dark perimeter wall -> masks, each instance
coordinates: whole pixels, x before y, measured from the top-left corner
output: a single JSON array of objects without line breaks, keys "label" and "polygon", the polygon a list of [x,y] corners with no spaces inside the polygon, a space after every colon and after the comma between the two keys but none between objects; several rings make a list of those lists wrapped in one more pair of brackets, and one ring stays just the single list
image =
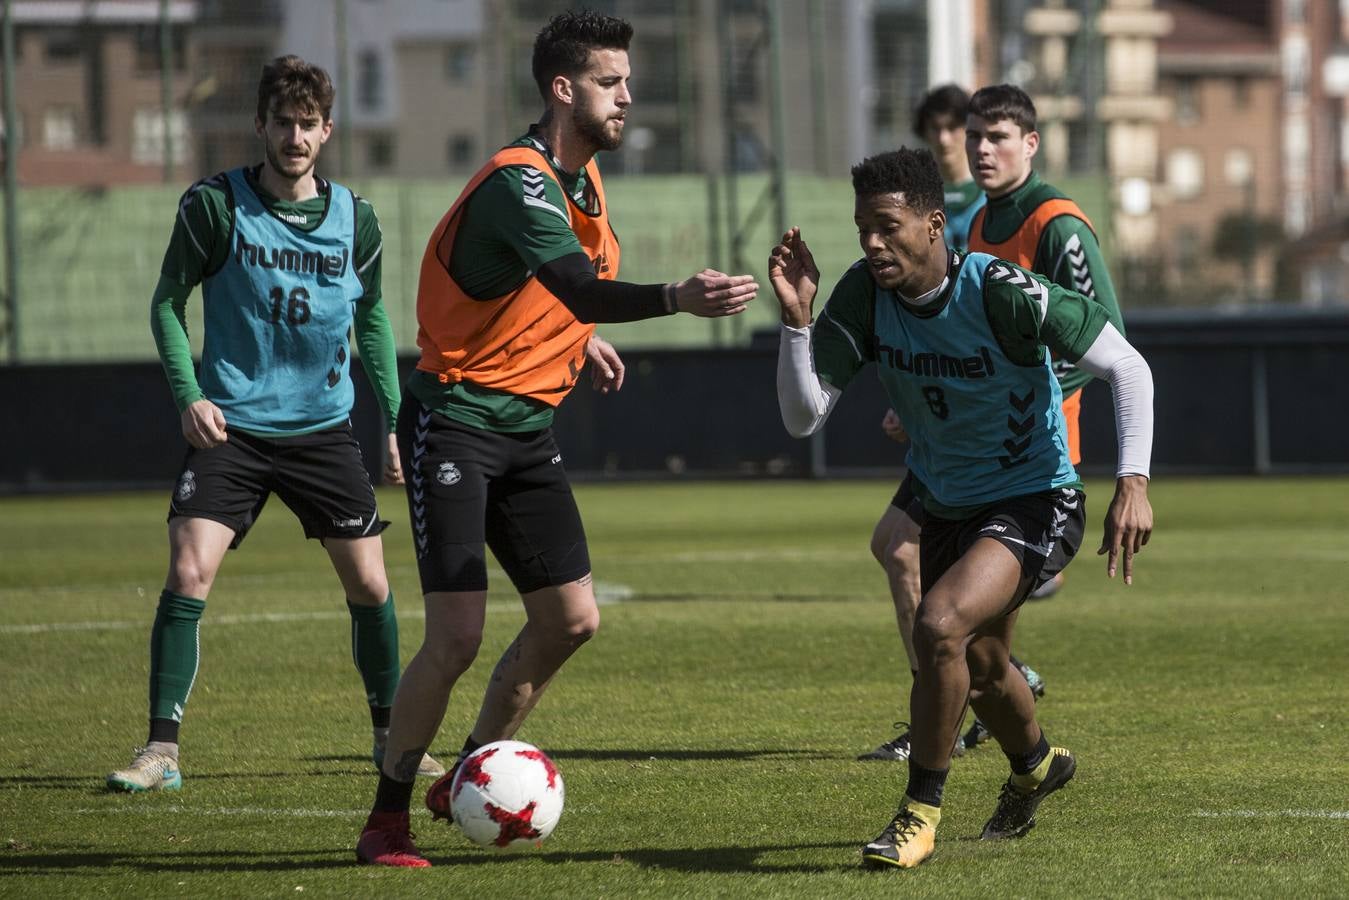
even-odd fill
[{"label": "dark perimeter wall", "polygon": [[[748,349],[626,352],[627,383],[619,394],[596,395],[585,376],[559,411],[555,430],[569,471],[577,478],[634,477],[836,476],[901,473],[903,449],[883,436],[878,425],[887,404],[875,373],[864,371],[849,388],[819,439],[794,440],[781,427],[775,393],[776,335],[769,332]],[[1156,385],[1154,473],[1349,471],[1349,315],[1266,314],[1225,317],[1211,312],[1202,315],[1134,316],[1128,334],[1151,364]],[[5,412],[0,444],[0,493],[170,486],[186,451],[169,391],[158,363],[0,367],[0,398]],[[1114,460],[1114,424],[1108,386],[1096,381],[1086,389],[1083,413],[1085,472],[1110,475]],[[353,418],[372,473],[378,470],[382,445],[377,407],[359,365],[352,366],[358,399]]]}]

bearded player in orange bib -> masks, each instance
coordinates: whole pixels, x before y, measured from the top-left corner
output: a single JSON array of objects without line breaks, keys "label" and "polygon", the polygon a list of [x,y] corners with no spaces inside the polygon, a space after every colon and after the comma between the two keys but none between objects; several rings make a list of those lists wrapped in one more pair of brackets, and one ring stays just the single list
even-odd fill
[{"label": "bearded player in orange bib", "polygon": [[[628,48],[632,27],[620,19],[585,11],[558,15],[537,35],[532,70],[547,108],[539,124],[493,157],[471,180],[430,237],[423,261],[418,293],[420,363],[407,383],[397,428],[426,610],[426,640],[405,671],[394,703],[388,749],[373,806],[356,848],[358,862],[407,867],[430,866],[410,839],[408,810],[417,765],[439,729],[454,683],[473,663],[481,642],[487,599],[487,546],[521,595],[528,621],[499,660],[459,760],[484,744],[513,737],[559,668],[597,629],[599,620],[584,529],[550,427],[554,409],[574,386],[588,361],[595,388],[619,390],[625,369],[611,345],[594,335],[594,323],[634,321],[685,312],[710,317],[738,314],[758,293],[752,276],[705,271],[677,283],[640,285],[616,281],[620,256],[594,154],[619,148],[630,104]],[[433,784],[425,800],[435,818],[448,818],[454,770]]]}]

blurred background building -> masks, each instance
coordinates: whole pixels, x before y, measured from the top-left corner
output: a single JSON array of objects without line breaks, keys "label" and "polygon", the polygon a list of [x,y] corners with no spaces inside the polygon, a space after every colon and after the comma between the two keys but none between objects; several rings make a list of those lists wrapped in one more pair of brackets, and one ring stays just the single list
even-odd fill
[{"label": "blurred background building", "polygon": [[[1036,98],[1043,141],[1037,166],[1087,208],[1112,260],[1126,307],[1344,303],[1349,294],[1349,0],[592,0],[591,6],[634,23],[634,113],[623,148],[603,163],[610,176],[687,179],[680,190],[706,204],[704,235],[682,243],[703,256],[756,264],[762,254],[751,236],[811,209],[813,192],[845,190],[849,165],[868,154],[917,140],[909,130],[912,105],[925,89],[950,80],[971,87],[1003,80],[1023,85]],[[60,189],[84,196],[156,183],[178,191],[200,176],[256,159],[252,125],[257,75],[266,59],[291,51],[326,66],[338,82],[337,129],[323,156],[322,171],[362,185],[383,178],[416,195],[435,182],[441,207],[493,149],[520,133],[542,107],[528,69],[534,33],[562,4],[526,0],[4,0],[6,137],[11,246],[44,246],[35,217]],[[32,284],[14,250],[6,255],[6,329],[28,289],[49,299],[52,290]],[[145,235],[146,297],[167,230]],[[413,216],[399,228],[415,244],[422,220]],[[374,199],[385,216],[387,187]]]}]

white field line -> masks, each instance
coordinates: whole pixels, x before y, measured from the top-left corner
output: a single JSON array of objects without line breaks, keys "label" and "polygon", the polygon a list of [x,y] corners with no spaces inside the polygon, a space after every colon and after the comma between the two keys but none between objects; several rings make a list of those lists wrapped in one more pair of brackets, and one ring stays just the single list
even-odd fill
[{"label": "white field line", "polygon": [[1294,809],[1276,810],[1238,810],[1200,811],[1192,813],[1192,817],[1205,818],[1247,818],[1251,819],[1276,818],[1342,819],[1349,820],[1349,811],[1343,810],[1298,810]]},{"label": "white field line", "polygon": [[141,814],[158,815],[165,813],[179,813],[201,816],[237,816],[271,818],[348,818],[355,819],[367,816],[370,810],[328,810],[324,809],[241,807],[235,808],[209,807],[193,807],[180,805],[156,806],[115,806],[111,805],[99,808],[80,808],[68,811],[76,815]]},{"label": "white field line", "polygon": [[[344,610],[306,612],[267,612],[244,614],[204,615],[203,620],[210,627],[222,625],[243,625],[311,621],[346,620],[350,615]],[[0,635],[13,635],[83,631],[105,631],[148,628],[150,622],[143,620],[109,620],[59,623],[42,623],[15,625],[0,625]],[[597,605],[612,605],[634,596],[633,590],[624,585],[595,582]],[[518,601],[497,600],[487,602],[487,610],[500,612],[521,609]],[[400,608],[397,613],[399,620],[425,619],[425,610]]]}]

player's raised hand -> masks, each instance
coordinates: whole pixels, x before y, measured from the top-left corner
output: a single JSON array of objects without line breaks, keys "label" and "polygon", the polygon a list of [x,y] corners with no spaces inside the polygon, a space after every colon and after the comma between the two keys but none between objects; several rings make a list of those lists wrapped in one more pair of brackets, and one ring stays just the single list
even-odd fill
[{"label": "player's raised hand", "polygon": [[780,305],[783,323],[792,327],[803,327],[811,323],[813,299],[818,289],[820,273],[798,227],[793,227],[785,233],[780,244],[774,247],[769,260],[769,279]]},{"label": "player's raised hand", "polygon": [[624,381],[625,367],[618,353],[612,345],[596,335],[592,335],[585,348],[585,355],[591,366],[592,387],[602,393],[620,390]]},{"label": "player's raised hand", "polygon": [[734,315],[744,311],[747,304],[757,297],[758,285],[752,275],[729,275],[710,269],[705,270],[675,285],[676,309],[702,317],[718,317]]},{"label": "player's raised hand", "polygon": [[198,449],[206,449],[221,445],[227,441],[226,422],[222,412],[215,404],[204,398],[192,403],[182,412],[180,418],[182,433],[190,445]]},{"label": "player's raised hand", "polygon": [[1111,579],[1115,576],[1119,559],[1122,555],[1123,576],[1125,584],[1132,584],[1133,558],[1149,540],[1153,525],[1153,514],[1147,495],[1148,480],[1145,476],[1135,475],[1117,478],[1116,490],[1106,514],[1102,546],[1098,551],[1098,555],[1108,554],[1107,573]]},{"label": "player's raised hand", "polygon": [[907,441],[907,433],[900,418],[894,409],[887,409],[881,423],[881,429],[886,436],[897,442],[902,443]]}]

